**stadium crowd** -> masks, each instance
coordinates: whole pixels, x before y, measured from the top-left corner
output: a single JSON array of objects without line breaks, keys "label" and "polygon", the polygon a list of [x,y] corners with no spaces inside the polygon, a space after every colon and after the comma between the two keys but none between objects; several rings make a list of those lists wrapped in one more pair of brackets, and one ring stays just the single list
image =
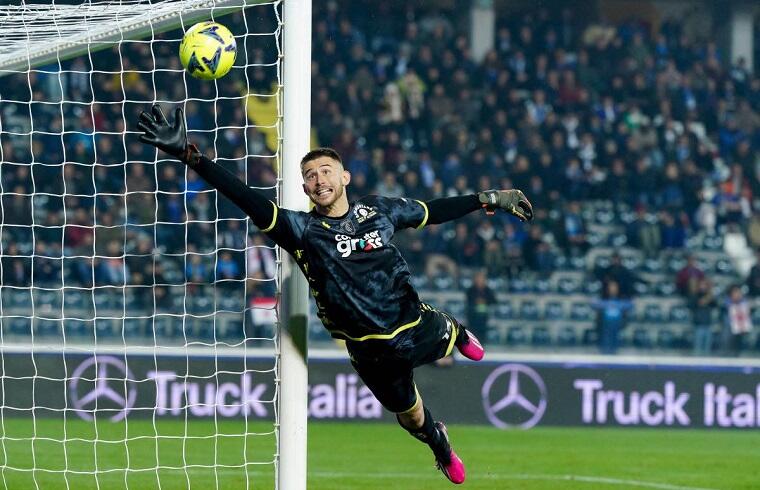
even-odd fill
[{"label": "stadium crowd", "polygon": [[[376,16],[366,16],[360,1],[315,3],[312,65],[313,125],[318,143],[338,149],[352,175],[350,196],[376,194],[428,199],[494,188],[521,188],[535,205],[536,219],[527,226],[507,216],[473,216],[456,223],[399,235],[398,240],[414,272],[435,284],[436,277],[469,278],[473,271],[487,269],[487,279],[546,280],[566,264],[586,260],[588,278],[599,281],[598,326],[625,320],[625,311],[643,279],[617,256],[596,264],[590,253],[601,247],[632,250],[642,261],[685,257],[694,239],[721,238],[738,249],[760,250],[760,75],[749,71],[742,60],[732,65],[714,42],[691,37],[677,20],[666,20],[656,27],[636,20],[615,24],[581,18],[570,8],[554,12],[544,8],[498,18],[494,49],[478,62],[471,55],[468,36],[453,13],[405,6],[402,15],[381,3]],[[50,127],[21,142],[6,135],[2,143],[3,285],[56,287],[133,286],[138,308],[172,308],[172,286],[188,283],[191,290],[217,280],[221,288],[240,289],[246,277],[248,296],[272,295],[275,257],[265,238],[242,220],[242,214],[176,162],[152,167],[153,151],[122,132],[149,100],[207,99],[236,89],[233,79],[189,86],[176,83],[177,72],[156,71],[155,80],[128,73],[129,69],[152,70],[154,61],[179,71],[178,61],[169,44],[125,43],[122,56],[93,56],[102,72],[86,75],[89,61],[73,60],[62,78],[35,71],[33,100],[74,100],[98,100],[96,104],[3,104],[3,129],[49,119]],[[239,98],[219,101],[214,119],[205,112],[209,106],[191,100],[187,106],[188,127],[253,186],[275,185],[271,158],[244,158],[268,153],[262,134],[233,128],[246,120]],[[695,327],[716,322],[719,309],[730,326],[740,314],[733,305],[760,294],[760,265],[738,271],[725,260],[738,288],[714,290],[709,272],[692,260],[667,273],[690,306]],[[262,48],[251,53],[262,65],[250,69],[250,84],[256,92],[267,93],[274,75]],[[467,296],[480,305],[497,303],[482,276]],[[4,100],[30,100],[25,82],[1,87]],[[695,333],[695,350],[708,354],[712,340]],[[600,235],[599,223],[623,228],[622,234]],[[614,352],[616,340],[600,334],[605,352]],[[729,329],[736,336],[744,335],[745,326]],[[123,79],[106,71],[125,71]]]}]

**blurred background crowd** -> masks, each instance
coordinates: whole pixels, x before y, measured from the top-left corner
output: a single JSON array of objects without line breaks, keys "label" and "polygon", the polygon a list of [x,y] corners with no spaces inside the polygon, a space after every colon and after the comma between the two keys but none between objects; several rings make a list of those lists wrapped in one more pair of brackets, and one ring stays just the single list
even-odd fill
[{"label": "blurred background crowd", "polygon": [[[757,355],[760,339],[751,324],[759,325],[760,253],[760,71],[741,58],[732,62],[708,33],[689,28],[688,18],[643,18],[632,15],[615,21],[572,8],[531,7],[497,14],[492,49],[476,59],[472,52],[470,25],[452,4],[372,3],[369,16],[367,2],[314,2],[312,85],[313,142],[338,149],[352,175],[349,197],[373,194],[431,199],[493,188],[521,188],[533,203],[537,218],[526,226],[507,216],[475,213],[462,220],[396,236],[424,298],[460,316],[489,343],[518,348],[619,349]],[[165,161],[153,166],[155,153],[137,141],[131,125],[152,100],[184,101],[191,137],[250,184],[271,189],[276,183],[275,158],[255,109],[272,97],[241,98],[241,79],[256,93],[269,94],[276,76],[273,41],[264,39],[238,55],[249,66],[214,84],[181,79],[175,41],[124,43],[116,56],[110,51],[31,73],[30,82],[2,85],[2,277],[9,308],[48,307],[50,320],[42,332],[57,333],[70,297],[74,308],[119,312],[131,322],[98,324],[100,314],[83,315],[71,329],[84,334],[151,336],[162,313],[167,336],[234,339],[247,335],[266,335],[269,316],[245,315],[245,330],[231,324],[212,333],[217,311],[235,311],[275,294],[276,253],[272,245],[228,202],[180,164]],[[23,334],[33,327],[21,315],[5,320],[12,333]],[[168,321],[188,316],[200,322],[191,332]],[[246,32],[242,17],[224,19],[234,33]],[[272,14],[256,11],[258,26],[272,25]],[[319,325],[311,325],[316,340],[327,338]]]}]

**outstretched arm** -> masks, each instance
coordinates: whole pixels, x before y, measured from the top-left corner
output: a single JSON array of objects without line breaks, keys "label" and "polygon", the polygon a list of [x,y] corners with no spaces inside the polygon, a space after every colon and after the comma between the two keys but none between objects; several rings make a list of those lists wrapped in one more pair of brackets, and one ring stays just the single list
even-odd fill
[{"label": "outstretched arm", "polygon": [[262,194],[250,188],[232,173],[201,154],[199,150],[193,144],[188,144],[183,112],[181,108],[176,108],[173,126],[169,124],[159,105],[154,103],[150,114],[142,111],[137,127],[145,133],[139,136],[141,141],[156,147],[186,164],[193,169],[208,183],[228,198],[249,216],[257,227],[265,231],[269,231],[275,223],[276,211],[276,205]]},{"label": "outstretched arm", "polygon": [[533,217],[532,205],[520,190],[490,190],[475,194],[436,199],[426,202],[428,213],[428,224],[439,224],[460,218],[469,213],[479,209],[484,208],[490,215],[497,209],[502,209],[517,217],[522,221],[530,221]]}]

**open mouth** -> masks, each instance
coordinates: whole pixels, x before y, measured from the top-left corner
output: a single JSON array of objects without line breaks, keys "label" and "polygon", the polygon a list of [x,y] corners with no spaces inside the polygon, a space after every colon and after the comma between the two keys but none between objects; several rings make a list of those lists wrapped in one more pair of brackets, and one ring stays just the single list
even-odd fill
[{"label": "open mouth", "polygon": [[324,197],[332,193],[332,189],[328,188],[324,188],[317,190],[315,194],[318,198]]}]

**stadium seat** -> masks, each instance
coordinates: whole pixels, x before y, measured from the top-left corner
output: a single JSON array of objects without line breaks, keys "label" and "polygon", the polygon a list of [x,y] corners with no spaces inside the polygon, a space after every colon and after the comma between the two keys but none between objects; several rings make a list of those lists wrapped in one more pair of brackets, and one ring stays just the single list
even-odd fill
[{"label": "stadium seat", "polygon": [[53,320],[48,320],[36,319],[34,323],[34,336],[52,336],[58,333],[60,328],[60,322]]},{"label": "stadium seat", "polygon": [[543,315],[546,320],[558,320],[563,319],[565,315],[565,311],[564,304],[558,301],[550,301],[545,304],[544,309],[544,315]]},{"label": "stadium seat", "polygon": [[647,349],[652,347],[652,341],[649,329],[641,327],[638,327],[633,330],[632,334],[632,338],[631,342],[634,347],[639,348]]},{"label": "stadium seat", "polygon": [[445,291],[450,290],[454,287],[455,283],[454,279],[450,277],[446,276],[440,276],[432,279],[432,289],[439,291]]},{"label": "stadium seat", "polygon": [[730,275],[734,274],[734,269],[733,265],[730,260],[726,259],[718,259],[715,263],[715,273],[723,275]]},{"label": "stadium seat", "polygon": [[592,321],[595,317],[595,313],[592,307],[586,302],[575,302],[571,305],[570,314],[570,318],[575,321]]},{"label": "stadium seat", "polygon": [[118,326],[114,320],[98,318],[95,321],[95,333],[98,339],[106,338],[110,338],[116,335],[118,330]]},{"label": "stadium seat", "polygon": [[524,345],[527,343],[527,336],[525,330],[522,326],[512,326],[508,328],[507,335],[507,344],[515,346]]},{"label": "stadium seat", "polygon": [[146,336],[145,319],[141,318],[125,318],[123,325],[123,333],[125,337],[142,337]]},{"label": "stadium seat", "polygon": [[531,300],[525,300],[520,305],[520,311],[519,315],[521,319],[526,320],[537,320],[539,317],[539,310],[538,305],[535,301]]},{"label": "stadium seat", "polygon": [[602,285],[601,281],[588,280],[583,283],[583,292],[590,296],[599,296],[602,290]]},{"label": "stadium seat", "polygon": [[691,319],[689,310],[686,306],[682,305],[675,305],[670,308],[669,316],[669,320],[674,323],[688,323]]},{"label": "stadium seat", "polygon": [[642,266],[642,270],[648,273],[662,273],[665,269],[665,265],[661,259],[657,258],[648,258],[643,261]]},{"label": "stadium seat", "polygon": [[156,315],[153,320],[152,325],[148,325],[149,336],[154,333],[149,330],[154,331],[156,337],[167,338],[173,338],[177,332],[173,327],[175,319],[164,315]]},{"label": "stadium seat", "polygon": [[557,344],[561,346],[573,346],[577,344],[577,337],[576,330],[573,326],[565,325],[560,328],[558,332],[557,339]]},{"label": "stadium seat", "polygon": [[536,347],[543,347],[547,346],[551,344],[551,339],[548,328],[542,325],[534,326],[531,332],[531,344]]},{"label": "stadium seat", "polygon": [[657,294],[661,297],[673,296],[676,292],[676,287],[673,281],[669,280],[665,280],[657,283],[654,288]]},{"label": "stadium seat", "polygon": [[466,315],[466,310],[464,301],[459,301],[455,300],[453,301],[447,301],[444,306],[445,310],[453,315],[458,318],[462,318]]},{"label": "stadium seat", "polygon": [[705,235],[702,241],[702,247],[706,250],[714,251],[718,251],[722,250],[723,246],[723,240],[722,236],[718,235],[713,236]]},{"label": "stadium seat", "polygon": [[[113,306],[112,296],[110,292],[101,290],[96,290],[94,294],[94,304],[96,309],[99,310],[111,309]],[[99,313],[101,316],[102,314],[100,311]]]},{"label": "stadium seat", "polygon": [[77,319],[69,319],[63,321],[63,326],[66,336],[76,336],[80,337],[91,334],[93,326],[94,321],[85,321]]},{"label": "stadium seat", "polygon": [[657,345],[662,348],[669,349],[676,347],[677,339],[674,333],[671,329],[666,327],[660,328],[657,332]]},{"label": "stadium seat", "polygon": [[651,290],[651,286],[647,283],[641,282],[636,282],[633,288],[637,295],[646,295],[650,294]]},{"label": "stadium seat", "polygon": [[15,335],[20,335],[27,336],[31,334],[31,318],[12,318],[9,320],[10,326],[10,332]]},{"label": "stadium seat", "polygon": [[545,279],[538,279],[533,282],[533,292],[540,294],[545,294],[551,292],[551,282]]},{"label": "stadium seat", "polygon": [[760,307],[756,307],[751,309],[751,317],[753,324],[753,326],[760,326]]},{"label": "stadium seat", "polygon": [[595,326],[590,328],[587,328],[583,331],[582,340],[583,345],[589,346],[590,345],[598,345],[598,332]]},{"label": "stadium seat", "polygon": [[581,271],[585,270],[586,268],[586,261],[585,257],[579,257],[581,256],[577,257],[571,257],[569,260],[570,268],[574,270]]},{"label": "stadium seat", "polygon": [[559,293],[566,294],[575,294],[580,292],[581,286],[579,282],[575,279],[567,277],[561,277],[557,282],[557,288]]},{"label": "stadium seat", "polygon": [[414,287],[419,290],[423,290],[429,287],[429,281],[427,277],[423,274],[413,274],[411,277],[411,282]]},{"label": "stadium seat", "polygon": [[665,314],[661,305],[656,303],[651,303],[644,306],[641,316],[641,320],[648,323],[653,323],[657,324],[662,322],[666,319]]},{"label": "stadium seat", "polygon": [[509,291],[514,294],[523,294],[529,292],[530,286],[527,281],[519,278],[516,278],[509,281]]},{"label": "stadium seat", "polygon": [[500,320],[507,320],[515,318],[515,313],[511,301],[501,301],[497,303],[493,310],[493,314]]}]

